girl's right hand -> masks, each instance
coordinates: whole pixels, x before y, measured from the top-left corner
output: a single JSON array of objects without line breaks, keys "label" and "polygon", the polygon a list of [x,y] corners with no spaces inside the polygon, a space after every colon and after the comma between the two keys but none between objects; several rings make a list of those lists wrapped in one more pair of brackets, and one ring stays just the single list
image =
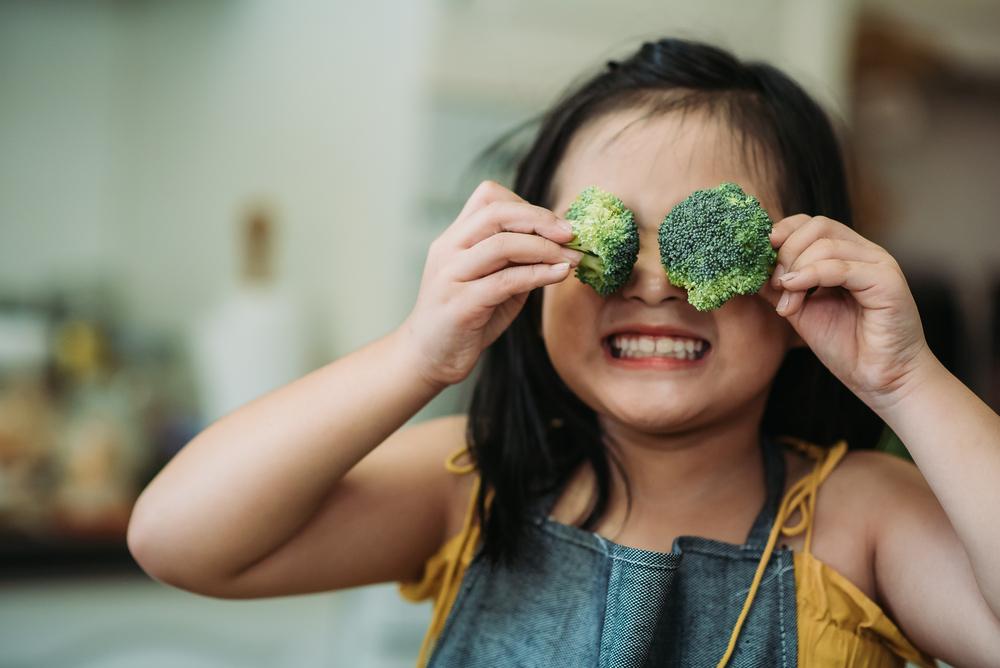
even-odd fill
[{"label": "girl's right hand", "polygon": [[416,304],[401,327],[422,377],[434,385],[441,387],[459,382],[470,374],[482,351],[500,336],[521,310],[530,290],[566,279],[570,267],[579,263],[583,253],[560,246],[574,238],[569,223],[543,207],[531,205],[511,191],[492,181],[484,181],[473,193],[454,222],[430,244]]}]

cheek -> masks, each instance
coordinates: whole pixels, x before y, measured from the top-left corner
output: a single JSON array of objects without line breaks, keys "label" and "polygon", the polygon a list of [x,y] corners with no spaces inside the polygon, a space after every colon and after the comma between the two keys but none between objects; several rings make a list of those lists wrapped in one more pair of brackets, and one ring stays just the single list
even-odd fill
[{"label": "cheek", "polygon": [[727,356],[731,357],[734,365],[767,381],[775,374],[782,362],[794,336],[794,331],[788,322],[776,314],[767,302],[761,298],[751,295],[733,299],[730,310],[719,313],[720,337],[728,344],[724,346]]},{"label": "cheek", "polygon": [[548,355],[560,377],[574,390],[579,390],[577,378],[600,362],[599,356],[603,355],[600,343],[598,322],[603,299],[587,286],[571,278],[561,283],[544,287],[542,309],[542,334]]},{"label": "cheek", "polygon": [[597,337],[596,319],[603,301],[591,288],[571,277],[558,284],[543,287],[542,318],[542,334],[548,346],[553,347]]}]

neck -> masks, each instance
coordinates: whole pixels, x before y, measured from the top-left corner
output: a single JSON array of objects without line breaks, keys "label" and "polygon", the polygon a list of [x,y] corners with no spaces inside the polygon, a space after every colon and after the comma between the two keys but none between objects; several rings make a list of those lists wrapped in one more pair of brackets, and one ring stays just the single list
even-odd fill
[{"label": "neck", "polygon": [[[702,507],[708,502],[719,508],[730,503],[745,504],[748,497],[764,499],[763,470],[760,452],[759,431],[761,409],[736,420],[721,420],[709,427],[685,432],[666,434],[646,433],[604,416],[598,418],[612,453],[620,462],[628,479],[633,506],[643,511],[660,512]],[[612,498],[624,499],[624,480],[613,466]]]}]

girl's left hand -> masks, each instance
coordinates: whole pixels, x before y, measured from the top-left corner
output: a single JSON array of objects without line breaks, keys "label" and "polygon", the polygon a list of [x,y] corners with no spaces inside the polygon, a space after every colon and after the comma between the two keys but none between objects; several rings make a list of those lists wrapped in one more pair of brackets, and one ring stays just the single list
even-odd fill
[{"label": "girl's left hand", "polygon": [[929,355],[917,309],[904,277],[897,263],[887,251],[841,223],[822,216],[816,217],[801,214],[785,218],[775,224],[771,234],[772,245],[778,250],[777,265],[769,283],[759,291],[792,326],[825,366],[860,398],[874,408],[891,403],[905,388]]}]

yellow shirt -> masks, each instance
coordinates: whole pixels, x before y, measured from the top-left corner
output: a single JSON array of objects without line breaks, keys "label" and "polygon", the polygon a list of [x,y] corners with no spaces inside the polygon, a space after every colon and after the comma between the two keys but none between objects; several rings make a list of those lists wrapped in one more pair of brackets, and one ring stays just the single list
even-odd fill
[{"label": "yellow shirt", "polygon": [[[812,520],[818,488],[847,451],[846,441],[827,448],[786,437],[785,442],[814,459],[814,470],[792,485],[784,495],[767,545],[721,666],[727,662],[779,534],[792,535],[806,533],[804,549],[793,554],[796,592],[799,667],[896,668],[909,662],[928,668],[935,667],[934,660],[914,647],[878,605],[845,577],[811,554]],[[427,562],[421,580],[399,583],[401,596],[413,602],[433,598],[432,619],[422,645],[417,666],[425,666],[434,643],[442,629],[459,590],[464,573],[474,555],[480,534],[474,506],[481,480],[476,475],[461,531],[446,542]],[[457,474],[474,473],[474,465],[457,465],[456,460],[468,451],[463,447],[445,461],[446,469]],[[788,526],[787,522],[797,509],[802,515],[797,525]],[[493,495],[487,494],[487,504]]]}]

